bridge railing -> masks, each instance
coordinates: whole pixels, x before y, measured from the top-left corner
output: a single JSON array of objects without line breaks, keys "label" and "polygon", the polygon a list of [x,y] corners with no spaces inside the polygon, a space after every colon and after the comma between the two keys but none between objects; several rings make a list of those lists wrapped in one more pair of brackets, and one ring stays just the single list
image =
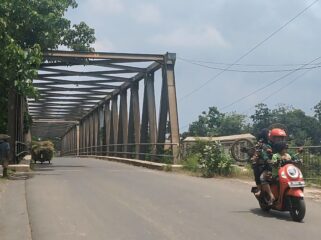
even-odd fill
[{"label": "bridge railing", "polygon": [[175,157],[172,152],[172,146],[179,144],[171,143],[163,143],[165,144],[157,143],[142,143],[138,144],[132,143],[134,144],[115,144],[103,145],[91,146],[83,148],[69,150],[62,153],[63,156],[108,156],[137,159],[142,160],[146,160],[156,162],[169,163],[167,164],[173,163],[173,160]]}]

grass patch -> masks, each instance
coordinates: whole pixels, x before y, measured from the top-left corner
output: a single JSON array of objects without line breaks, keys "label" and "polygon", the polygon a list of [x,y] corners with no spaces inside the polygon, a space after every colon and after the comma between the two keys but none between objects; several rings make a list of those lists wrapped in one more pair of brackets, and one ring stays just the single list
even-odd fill
[{"label": "grass patch", "polygon": [[200,171],[199,162],[200,154],[192,154],[185,159],[182,164],[184,170],[189,171],[195,173]]},{"label": "grass patch", "polygon": [[254,179],[253,171],[250,165],[240,166],[236,165],[232,165],[231,168],[231,174],[230,176],[232,177],[246,179]]}]

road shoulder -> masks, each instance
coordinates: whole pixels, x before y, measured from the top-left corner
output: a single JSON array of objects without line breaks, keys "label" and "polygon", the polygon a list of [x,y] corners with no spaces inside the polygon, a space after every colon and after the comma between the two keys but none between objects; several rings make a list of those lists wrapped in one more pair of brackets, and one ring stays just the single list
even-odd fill
[{"label": "road shoulder", "polygon": [[13,181],[7,180],[1,180],[0,183],[0,232],[1,240],[31,240],[31,231],[30,227],[28,214],[26,201],[25,180],[17,180]]}]

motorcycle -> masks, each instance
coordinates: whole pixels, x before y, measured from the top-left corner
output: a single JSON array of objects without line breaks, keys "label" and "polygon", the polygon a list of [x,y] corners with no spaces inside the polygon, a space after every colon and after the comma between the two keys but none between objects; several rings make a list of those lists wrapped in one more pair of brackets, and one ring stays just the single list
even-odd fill
[{"label": "motorcycle", "polygon": [[283,161],[279,162],[278,176],[272,178],[272,180],[270,184],[271,190],[276,200],[273,205],[269,205],[269,196],[265,191],[261,191],[260,195],[257,196],[258,188],[256,187],[252,187],[251,191],[257,199],[262,210],[264,211],[268,211],[271,209],[279,211],[289,211],[291,216],[293,220],[298,222],[302,221],[305,215],[306,209],[304,198],[304,193],[305,182],[302,173],[298,167],[295,165],[301,161],[299,160],[291,160],[289,161]]},{"label": "motorcycle", "polygon": [[[286,161],[282,160],[277,163],[278,171],[278,176],[273,177],[270,186],[272,192],[276,199],[273,205],[269,205],[269,195],[262,190],[257,197],[258,187],[252,187],[251,191],[257,199],[262,210],[265,211],[273,210],[282,211],[289,211],[293,220],[298,222],[302,221],[305,215],[306,209],[304,198],[304,191],[305,183],[302,172],[300,170],[297,166],[302,160],[297,159]],[[251,158],[256,151],[260,151],[260,147],[248,139],[242,139],[235,141],[231,147],[231,153],[233,158],[240,163],[251,162]]]}]

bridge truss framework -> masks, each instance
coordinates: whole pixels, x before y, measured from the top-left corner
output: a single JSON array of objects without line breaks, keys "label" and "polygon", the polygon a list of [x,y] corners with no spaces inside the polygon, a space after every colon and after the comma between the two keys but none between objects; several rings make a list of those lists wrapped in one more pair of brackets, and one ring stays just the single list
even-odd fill
[{"label": "bridge truss framework", "polygon": [[[34,86],[38,88],[40,95],[38,100],[28,99],[28,110],[33,119],[33,125],[31,131],[32,135],[42,138],[61,138],[61,155],[106,155],[155,160],[160,156],[170,154],[176,164],[179,158],[179,129],[174,68],[176,55],[172,53],[167,53],[163,55],[145,54],[111,53],[91,53],[63,51],[54,51],[43,54],[45,60],[41,66],[38,77],[34,82]],[[155,75],[156,71],[161,71],[161,79],[162,83],[159,107],[159,114],[156,113],[155,83]],[[141,81],[143,81],[143,96],[139,91]],[[139,104],[142,99],[142,108]]]}]

